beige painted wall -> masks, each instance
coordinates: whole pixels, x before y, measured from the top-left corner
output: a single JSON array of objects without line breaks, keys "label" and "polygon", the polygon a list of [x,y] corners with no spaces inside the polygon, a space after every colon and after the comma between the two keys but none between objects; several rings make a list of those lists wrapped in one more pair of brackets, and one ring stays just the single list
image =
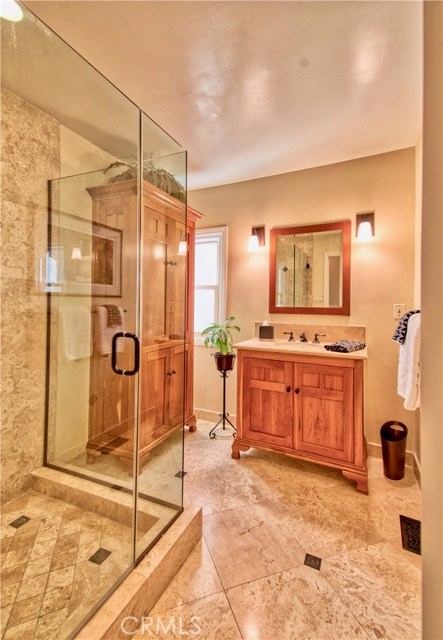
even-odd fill
[{"label": "beige painted wall", "polygon": [[[413,148],[380,155],[251,181],[189,192],[189,204],[206,215],[199,226],[229,225],[228,288],[228,314],[234,315],[242,329],[240,340],[252,337],[254,321],[266,318],[274,321],[324,323],[326,316],[277,314],[268,315],[268,267],[269,231],[272,227],[350,219],[353,226],[351,269],[351,313],[349,317],[327,316],[329,324],[366,325],[369,354],[366,370],[365,401],[365,430],[368,441],[379,443],[379,427],[387,420],[398,419],[409,427],[408,449],[414,450],[414,412],[404,411],[402,399],[396,393],[398,345],[391,340],[397,322],[393,317],[393,303],[403,303],[411,310],[414,300],[415,152]],[[221,411],[221,383],[207,350],[197,345],[195,349],[195,408],[216,411]],[[355,243],[355,213],[375,209],[375,239],[370,243]],[[245,250],[252,225],[266,224],[266,248],[251,255]],[[228,381],[228,412],[235,414],[235,371]]]},{"label": "beige painted wall", "polygon": [[443,171],[443,2],[424,2],[424,122],[423,145],[423,225],[422,248],[422,391],[421,436],[423,507],[422,553],[423,567],[423,639],[428,640],[443,639],[443,392],[443,185],[442,181]]}]

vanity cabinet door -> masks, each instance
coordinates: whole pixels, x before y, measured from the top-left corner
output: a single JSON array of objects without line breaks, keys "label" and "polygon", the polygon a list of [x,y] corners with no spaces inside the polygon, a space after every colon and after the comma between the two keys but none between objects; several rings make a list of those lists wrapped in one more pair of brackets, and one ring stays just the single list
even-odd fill
[{"label": "vanity cabinet door", "polygon": [[295,379],[295,447],[298,451],[313,454],[318,457],[347,462],[353,462],[354,454],[353,399],[353,368],[322,365],[296,364],[294,369]]},{"label": "vanity cabinet door", "polygon": [[242,436],[248,440],[271,445],[277,445],[291,448],[293,444],[293,398],[294,394],[293,379],[293,363],[283,361],[244,357],[242,362],[243,366],[242,405]]}]

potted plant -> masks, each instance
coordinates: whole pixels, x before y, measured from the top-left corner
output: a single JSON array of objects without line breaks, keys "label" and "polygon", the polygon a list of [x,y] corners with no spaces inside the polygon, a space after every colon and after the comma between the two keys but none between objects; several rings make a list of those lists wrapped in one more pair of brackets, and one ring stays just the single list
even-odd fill
[{"label": "potted plant", "polygon": [[232,316],[221,324],[213,323],[204,329],[200,334],[206,336],[204,342],[205,346],[218,349],[217,353],[211,354],[215,357],[216,366],[219,371],[230,371],[234,368],[235,355],[232,350],[233,339],[231,331],[234,330],[240,331],[239,327],[231,324],[236,318]]}]

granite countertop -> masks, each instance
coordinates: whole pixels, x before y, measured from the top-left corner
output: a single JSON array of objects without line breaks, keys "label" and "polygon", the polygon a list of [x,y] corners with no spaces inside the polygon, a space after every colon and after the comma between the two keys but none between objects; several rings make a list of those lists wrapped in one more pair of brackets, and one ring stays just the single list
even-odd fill
[{"label": "granite countertop", "polygon": [[288,353],[319,356],[330,357],[335,357],[351,359],[367,359],[368,355],[367,348],[349,353],[344,353],[326,350],[324,347],[325,344],[332,344],[328,342],[317,344],[309,343],[291,342],[279,339],[271,340],[259,340],[257,337],[234,344],[233,346],[240,349],[270,351],[280,353]]}]

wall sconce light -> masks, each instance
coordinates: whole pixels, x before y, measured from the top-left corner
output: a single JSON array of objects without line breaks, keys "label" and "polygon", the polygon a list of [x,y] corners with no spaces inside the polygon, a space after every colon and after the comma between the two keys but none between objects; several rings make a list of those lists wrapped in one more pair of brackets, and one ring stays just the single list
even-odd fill
[{"label": "wall sconce light", "polygon": [[81,260],[82,258],[82,256],[81,251],[79,247],[73,247],[71,257],[72,260]]},{"label": "wall sconce light", "polygon": [[0,5],[0,17],[13,22],[17,22],[22,20],[23,16],[23,12],[20,6],[13,0],[1,0]]},{"label": "wall sconce light", "polygon": [[256,227],[252,227],[251,234],[249,238],[248,245],[248,251],[251,252],[256,251],[261,247],[265,246],[265,226],[258,226]]},{"label": "wall sconce light", "polygon": [[181,240],[179,243],[178,249],[178,253],[177,255],[181,256],[185,256],[187,253],[187,244],[186,240]]},{"label": "wall sconce light", "polygon": [[356,239],[359,241],[366,241],[371,240],[374,236],[374,212],[366,212],[364,213],[360,213],[356,215]]}]

